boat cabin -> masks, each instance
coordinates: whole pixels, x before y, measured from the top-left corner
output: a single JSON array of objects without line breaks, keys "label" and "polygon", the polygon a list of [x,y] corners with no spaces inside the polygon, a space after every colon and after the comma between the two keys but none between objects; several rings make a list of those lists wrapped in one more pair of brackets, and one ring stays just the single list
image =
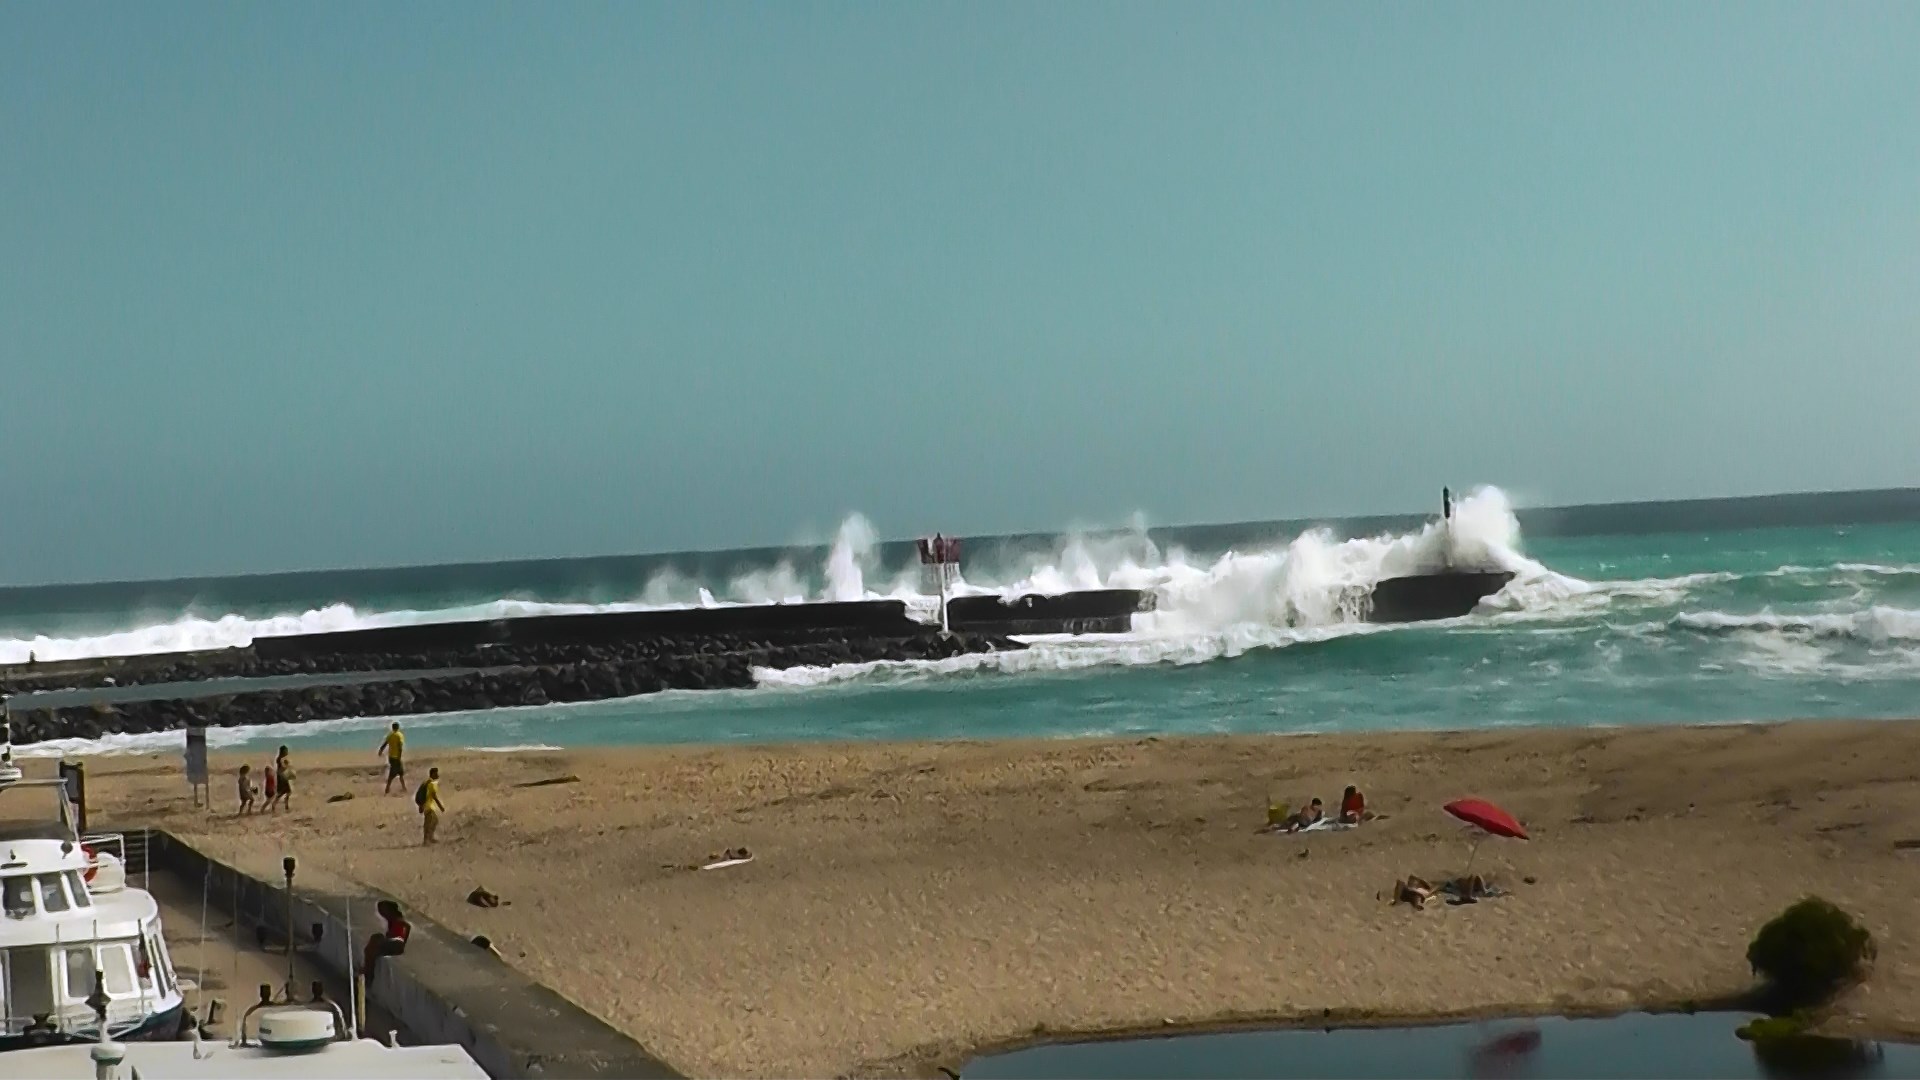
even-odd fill
[{"label": "boat cabin", "polygon": [[63,785],[53,782],[54,809],[32,796],[47,789],[35,781],[0,785],[0,1050],[34,1041],[87,1036],[97,1030],[97,1016],[87,1002],[98,985],[106,994],[108,1029],[117,1038],[140,1038],[178,1024],[184,1001],[164,941],[158,905],[149,892],[127,886],[123,859],[111,853],[116,845],[124,854],[124,840],[115,834],[81,839],[75,832]]}]

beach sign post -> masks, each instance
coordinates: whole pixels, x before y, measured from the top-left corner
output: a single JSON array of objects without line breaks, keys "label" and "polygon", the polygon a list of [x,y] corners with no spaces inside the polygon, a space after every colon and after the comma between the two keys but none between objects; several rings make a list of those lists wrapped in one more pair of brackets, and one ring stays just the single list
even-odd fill
[{"label": "beach sign post", "polygon": [[194,807],[201,806],[202,789],[206,789],[206,807],[211,810],[211,799],[207,752],[207,732],[205,726],[192,726],[185,730],[185,770],[192,791]]},{"label": "beach sign post", "polygon": [[947,603],[950,590],[958,575],[961,545],[960,540],[937,534],[931,538],[921,537],[917,543],[922,564],[931,567],[937,580],[941,631],[943,635],[951,634],[947,608]]},{"label": "beach sign post", "polygon": [[10,784],[23,778],[23,772],[13,763],[10,701],[0,697],[0,784]]}]

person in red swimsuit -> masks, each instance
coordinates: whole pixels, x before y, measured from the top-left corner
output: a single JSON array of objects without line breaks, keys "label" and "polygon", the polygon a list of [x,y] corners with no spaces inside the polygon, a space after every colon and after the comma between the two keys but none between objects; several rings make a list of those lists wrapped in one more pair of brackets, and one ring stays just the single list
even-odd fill
[{"label": "person in red swimsuit", "polygon": [[1365,815],[1365,799],[1355,786],[1347,786],[1342,801],[1338,821],[1347,824],[1359,824]]},{"label": "person in red swimsuit", "polygon": [[397,956],[403,954],[411,929],[398,904],[390,900],[381,900],[377,906],[377,910],[384,920],[384,930],[370,937],[365,950],[362,972],[370,981],[373,977],[374,969],[379,958],[385,956]]}]

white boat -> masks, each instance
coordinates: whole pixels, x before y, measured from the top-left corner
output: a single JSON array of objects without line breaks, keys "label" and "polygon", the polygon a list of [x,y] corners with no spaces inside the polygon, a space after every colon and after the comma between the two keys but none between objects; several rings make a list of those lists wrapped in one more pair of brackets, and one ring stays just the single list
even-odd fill
[{"label": "white boat", "polygon": [[0,1080],[209,1080],[444,1080],[487,1080],[488,1075],[459,1046],[389,1047],[370,1039],[333,1042],[315,1052],[293,1053],[255,1046],[237,1048],[211,1043],[165,1042],[116,1044],[123,1055],[101,1068],[89,1044],[71,1044],[0,1054]]},{"label": "white boat", "polygon": [[[488,1075],[464,1049],[454,1045],[401,1047],[349,1036],[341,1010],[317,997],[313,1003],[284,1005],[258,1004],[243,1016],[233,1042],[192,1041],[120,1043],[105,1039],[0,1053],[0,1080],[212,1080],[487,1080]],[[247,1021],[256,1017],[254,1039],[247,1040]]]},{"label": "white boat", "polygon": [[[185,1012],[182,990],[166,948],[157,901],[147,891],[129,886],[125,869],[125,840],[119,834],[79,835],[62,780],[26,780],[12,763],[10,743],[0,742],[0,1050],[97,1039],[102,1015],[113,1039],[172,1039],[181,1034]],[[98,987],[106,1006],[100,1013],[88,1005]]]}]

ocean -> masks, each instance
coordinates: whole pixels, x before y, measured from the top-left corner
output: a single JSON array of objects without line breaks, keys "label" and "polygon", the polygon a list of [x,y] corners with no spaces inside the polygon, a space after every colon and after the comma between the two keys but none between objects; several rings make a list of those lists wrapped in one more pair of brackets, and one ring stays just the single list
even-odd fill
[{"label": "ocean", "polygon": [[[1178,529],[1129,528],[968,542],[961,591],[1009,593],[1114,586],[1154,589],[1160,606],[1125,635],[1032,639],[1029,650],[937,661],[758,671],[756,690],[672,693],[579,705],[423,716],[406,722],[412,746],[499,749],[714,742],[1364,731],[1686,723],[1913,716],[1920,684],[1920,520],[1859,521],[1834,502],[1775,507],[1772,517],[1852,516],[1856,521],[1661,529],[1664,523],[1749,520],[1755,515],[1622,507],[1608,515],[1516,514],[1501,491],[1486,487],[1460,500],[1451,525],[1411,518]],[[242,645],[256,635],[462,618],[685,605],[895,596],[931,603],[910,545],[880,542],[868,521],[852,516],[829,548],[727,552],[0,590],[0,662]],[[1464,619],[1387,627],[1358,621],[1356,599],[1373,580],[1447,565],[1509,568],[1517,579]],[[371,748],[385,718],[214,730],[213,747]],[[179,732],[22,748],[30,753],[146,751],[181,745]],[[1881,518],[1907,515],[1914,500],[1905,496]],[[1579,532],[1611,521],[1632,531]]]}]

